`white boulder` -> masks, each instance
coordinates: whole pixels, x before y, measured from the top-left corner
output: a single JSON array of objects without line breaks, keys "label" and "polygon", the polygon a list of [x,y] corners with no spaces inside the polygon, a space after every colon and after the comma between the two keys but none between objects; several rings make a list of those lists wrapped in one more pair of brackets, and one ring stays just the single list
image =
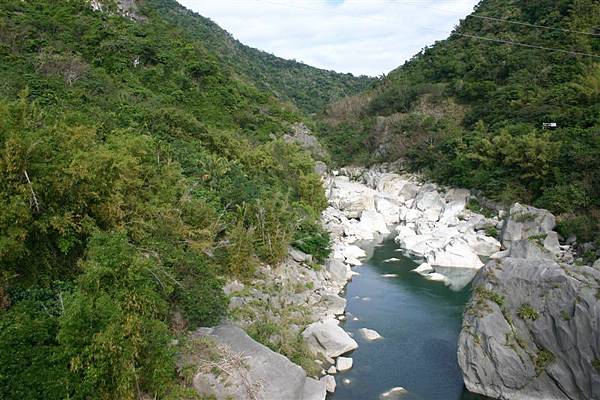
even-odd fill
[{"label": "white boulder", "polygon": [[317,322],[311,324],[303,331],[302,335],[307,343],[310,350],[316,353],[322,354],[328,357],[336,357],[357,348],[358,344],[342,328],[338,326],[338,321],[331,319]]},{"label": "white boulder", "polygon": [[354,182],[350,182],[347,177],[336,177],[333,180],[329,193],[329,204],[343,212],[346,217],[351,218],[358,218],[363,210],[371,210],[375,209],[375,204],[374,200],[375,194],[374,190],[362,184]]},{"label": "white boulder", "polygon": [[370,341],[381,339],[382,337],[377,331],[366,328],[360,328],[358,331],[365,340]]},{"label": "white boulder", "polygon": [[336,364],[337,370],[341,372],[346,371],[352,368],[353,364],[353,359],[348,357],[338,357],[336,361]]}]

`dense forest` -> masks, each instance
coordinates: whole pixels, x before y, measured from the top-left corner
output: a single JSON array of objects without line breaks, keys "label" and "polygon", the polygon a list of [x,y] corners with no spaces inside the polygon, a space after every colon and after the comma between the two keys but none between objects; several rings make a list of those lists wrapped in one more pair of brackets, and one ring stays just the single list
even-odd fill
[{"label": "dense forest", "polygon": [[[600,221],[600,3],[593,0],[563,0],[523,1],[483,0],[474,12],[460,23],[449,38],[423,50],[404,65],[391,72],[372,89],[358,96],[351,96],[333,104],[320,115],[323,138],[338,164],[374,162],[405,159],[412,169],[446,184],[479,189],[493,199],[505,202],[520,201],[548,209],[560,216],[559,232],[566,237],[575,233],[582,243],[596,239]],[[494,42],[488,39],[514,42],[554,49],[562,49],[562,52]],[[556,123],[556,129],[544,129],[543,123]]]},{"label": "dense forest", "polygon": [[[353,94],[370,80],[341,75],[282,60],[239,45],[209,21],[183,10],[175,1],[165,0],[91,2],[82,0],[2,0],[0,8],[0,399],[85,399],[184,398],[177,385],[174,338],[196,326],[214,324],[225,314],[228,302],[221,289],[224,278],[248,279],[260,263],[277,263],[287,255],[290,244],[316,255],[327,256],[329,239],[316,220],[327,203],[310,155],[280,137],[331,94]],[[301,70],[304,81],[295,86],[289,68]],[[233,43],[235,54],[222,52],[221,43]]]}]

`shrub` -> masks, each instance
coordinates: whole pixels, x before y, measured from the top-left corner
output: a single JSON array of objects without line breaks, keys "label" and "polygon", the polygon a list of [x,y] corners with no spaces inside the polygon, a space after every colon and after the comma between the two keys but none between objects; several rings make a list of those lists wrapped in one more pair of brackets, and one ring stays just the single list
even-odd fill
[{"label": "shrub", "polygon": [[555,357],[553,353],[545,349],[540,349],[535,357],[535,361],[536,371],[538,375],[545,370],[547,366],[551,364],[554,361]]},{"label": "shrub", "polygon": [[294,237],[293,245],[300,250],[306,253],[313,255],[316,260],[320,262],[325,261],[331,252],[330,243],[330,235],[322,228],[318,222],[309,220],[305,220],[296,231]]},{"label": "shrub", "polygon": [[77,281],[77,288],[64,300],[65,312],[60,316],[58,339],[68,353],[70,367],[75,377],[78,398],[96,397],[100,399],[136,399],[143,393],[162,395],[175,372],[169,333],[165,321],[168,309],[166,297],[171,291],[168,275],[154,258],[139,256],[124,235],[103,233],[95,235],[90,242],[85,261],[81,263],[83,273]]},{"label": "shrub", "polygon": [[486,299],[492,301],[501,307],[504,305],[504,297],[496,292],[492,291],[494,290],[487,289],[481,286],[480,286],[475,289],[475,294],[480,297],[484,299]]},{"label": "shrub", "polygon": [[584,215],[575,216],[571,215],[563,218],[559,221],[556,227],[557,232],[563,237],[567,238],[572,235],[576,236],[579,242],[584,242],[593,241],[596,237],[596,232],[598,228],[598,221],[595,221],[594,219]]},{"label": "shrub", "polygon": [[517,313],[517,314],[521,319],[525,320],[527,319],[531,320],[535,320],[539,317],[539,313],[530,305],[528,304],[524,304],[522,305],[521,305]]}]

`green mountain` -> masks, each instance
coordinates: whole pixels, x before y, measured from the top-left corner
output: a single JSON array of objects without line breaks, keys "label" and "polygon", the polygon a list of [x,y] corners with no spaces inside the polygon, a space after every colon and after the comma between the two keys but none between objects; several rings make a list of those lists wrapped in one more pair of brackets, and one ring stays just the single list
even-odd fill
[{"label": "green mountain", "polygon": [[207,20],[184,10],[174,1],[1,0],[0,11],[0,399],[81,399],[188,398],[179,390],[172,339],[188,329],[217,322],[228,306],[221,288],[223,278],[248,279],[259,263],[279,263],[292,245],[319,257],[327,257],[329,240],[316,221],[327,203],[311,157],[299,148],[280,139],[293,123],[307,120],[304,115],[334,97],[353,93],[369,83],[368,79],[337,74],[282,60],[241,45]]},{"label": "green mountain", "polygon": [[321,70],[296,61],[283,59],[270,54],[244,45],[238,41],[212,21],[188,10],[180,6],[175,6],[169,1],[163,1],[159,11],[162,17],[186,30],[191,39],[195,39],[205,43],[206,47],[219,56],[220,60],[239,73],[243,74],[247,77],[259,88],[275,94],[279,99],[291,102],[304,111],[310,113],[315,113],[322,110],[326,105],[334,101],[367,89],[374,83],[375,79],[364,76],[356,77],[350,74],[342,74],[332,71]]},{"label": "green mountain", "polygon": [[[416,170],[425,172],[432,178],[447,184],[480,189],[487,195],[498,200],[511,201],[518,200],[546,208],[561,215],[561,233],[566,236],[575,232],[583,242],[595,239],[600,213],[600,3],[592,0],[566,0],[520,1],[482,0],[471,15],[461,22],[450,37],[425,49],[384,78],[373,89],[332,104],[320,117],[324,140],[339,163],[365,163],[403,158]],[[543,129],[543,123],[557,123],[557,129]],[[563,51],[531,48],[530,45]],[[497,41],[517,42],[525,45],[501,43]]]}]

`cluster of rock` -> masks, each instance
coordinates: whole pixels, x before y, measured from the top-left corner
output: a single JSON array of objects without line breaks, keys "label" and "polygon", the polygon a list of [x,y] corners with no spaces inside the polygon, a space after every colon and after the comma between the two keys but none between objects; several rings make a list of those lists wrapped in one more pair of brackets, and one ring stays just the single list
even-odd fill
[{"label": "cluster of rock", "polygon": [[144,21],[146,18],[139,13],[138,0],[117,0],[113,2],[108,1],[104,0],[89,0],[89,4],[94,11],[106,12],[110,10],[112,5],[116,5],[116,10],[118,14],[129,19],[136,21]]},{"label": "cluster of rock", "polygon": [[[336,387],[336,373],[352,368],[352,359],[345,356],[359,345],[339,324],[344,318],[346,300],[340,296],[346,284],[357,273],[352,270],[367,256],[367,245],[393,234],[401,250],[423,262],[415,271],[432,280],[442,281],[454,288],[462,288],[477,274],[473,283],[474,293],[465,313],[458,351],[459,361],[467,388],[474,392],[501,399],[600,399],[600,301],[600,267],[575,267],[569,245],[561,245],[554,230],[555,218],[548,211],[516,204],[507,211],[498,208],[496,217],[489,218],[467,209],[469,192],[420,182],[416,176],[392,173],[384,167],[367,169],[349,168],[324,178],[330,206],[322,214],[322,224],[332,237],[332,254],[323,269],[314,269],[312,256],[291,248],[286,263],[277,267],[263,266],[257,279],[249,286],[232,281],[225,289],[231,298],[230,310],[237,324],[244,327],[259,319],[287,327],[293,336],[300,334],[320,365],[321,373],[312,377],[284,357],[255,342],[240,329],[230,325],[198,331],[197,336],[211,337],[228,353],[244,359],[243,371],[216,376],[212,369],[202,369],[194,376],[194,385],[199,393],[217,398],[321,400]],[[377,332],[364,328],[359,331],[365,343],[382,338]],[[243,389],[226,384],[227,380],[244,383]],[[387,396],[405,393],[403,388],[393,388]],[[268,338],[274,345],[282,338]],[[490,259],[485,267],[482,259]],[[498,239],[491,235],[499,231]]]},{"label": "cluster of rock", "polygon": [[574,265],[569,246],[559,244],[557,233],[553,231],[556,218],[546,210],[515,204],[510,210],[501,232],[503,250],[480,270],[473,282],[473,296],[466,309],[459,339],[458,357],[466,386],[470,391],[500,399],[542,399],[547,400],[600,399],[600,261],[591,266]]},{"label": "cluster of rock", "polygon": [[[398,246],[409,255],[424,262],[416,271],[430,279],[443,281],[453,288],[460,289],[470,282],[477,270],[484,265],[480,257],[493,257],[501,250],[501,244],[495,237],[488,235],[485,231],[500,229],[503,223],[498,216],[487,218],[480,214],[466,209],[470,195],[469,191],[462,189],[446,189],[430,183],[421,183],[416,175],[390,173],[385,165],[369,169],[342,169],[341,175],[330,177],[328,187],[331,206],[324,213],[325,226],[331,231],[344,237],[343,244],[333,250],[338,253],[348,252],[347,244],[373,239],[378,235],[390,235],[390,226],[395,226],[394,232]],[[346,256],[346,262],[351,265],[357,261]]]}]

